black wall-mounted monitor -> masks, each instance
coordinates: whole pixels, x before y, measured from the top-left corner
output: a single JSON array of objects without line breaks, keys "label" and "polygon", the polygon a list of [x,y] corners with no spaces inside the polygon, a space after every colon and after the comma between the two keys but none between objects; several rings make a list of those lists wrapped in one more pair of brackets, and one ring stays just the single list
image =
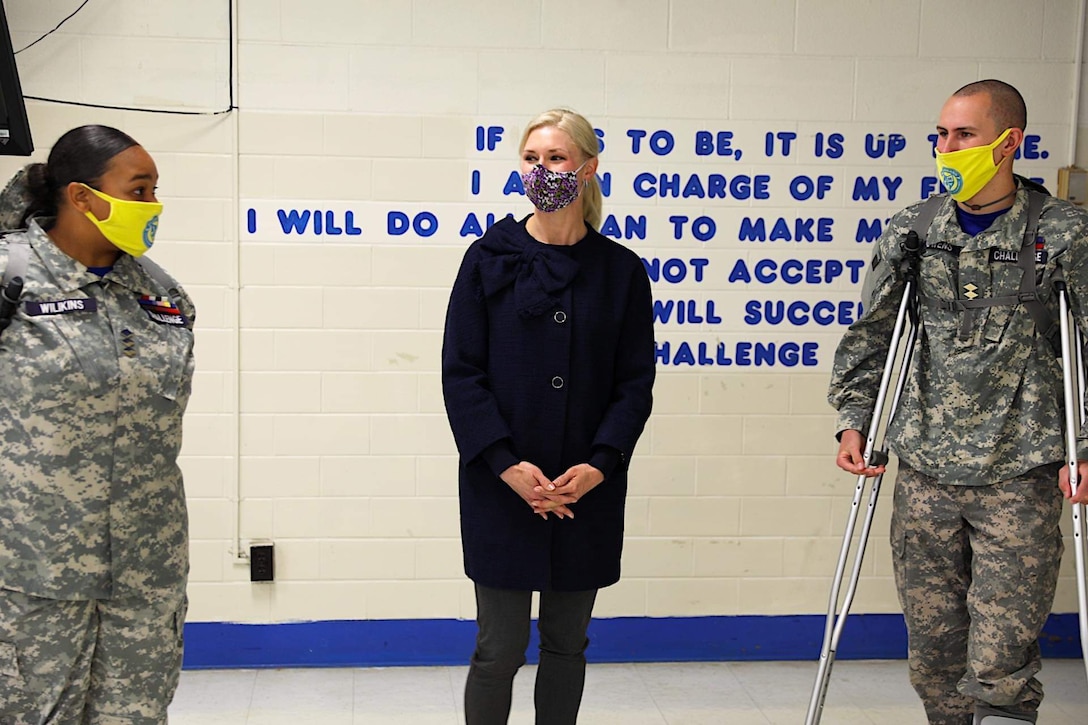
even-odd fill
[{"label": "black wall-mounted monitor", "polygon": [[33,151],[33,144],[15,59],[5,9],[0,0],[0,155],[30,156]]}]

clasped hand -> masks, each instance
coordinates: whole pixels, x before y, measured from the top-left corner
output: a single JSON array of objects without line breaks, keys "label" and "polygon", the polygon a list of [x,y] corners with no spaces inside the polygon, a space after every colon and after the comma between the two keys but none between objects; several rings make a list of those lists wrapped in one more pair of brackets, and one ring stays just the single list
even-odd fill
[{"label": "clasped hand", "polygon": [[506,469],[501,475],[502,480],[529,504],[535,513],[546,520],[550,512],[560,518],[575,518],[569,506],[575,503],[604,480],[603,472],[586,463],[576,465],[570,468],[553,481],[548,479],[538,467],[526,460]]}]

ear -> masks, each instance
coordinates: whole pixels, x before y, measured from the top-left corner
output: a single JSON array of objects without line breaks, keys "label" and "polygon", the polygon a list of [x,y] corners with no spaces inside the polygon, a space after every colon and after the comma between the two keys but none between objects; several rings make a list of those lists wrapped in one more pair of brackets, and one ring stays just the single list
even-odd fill
[{"label": "ear", "polygon": [[91,200],[93,196],[87,188],[78,182],[70,182],[65,190],[65,196],[69,204],[74,208],[81,213],[85,213],[91,210]]},{"label": "ear", "polygon": [[585,167],[585,178],[587,181],[595,175],[598,167],[598,157],[593,157],[586,162]]},{"label": "ear", "polygon": [[1009,130],[1009,133],[1005,140],[999,148],[1003,157],[1011,157],[1023,142],[1024,136],[1024,130],[1014,127]]}]

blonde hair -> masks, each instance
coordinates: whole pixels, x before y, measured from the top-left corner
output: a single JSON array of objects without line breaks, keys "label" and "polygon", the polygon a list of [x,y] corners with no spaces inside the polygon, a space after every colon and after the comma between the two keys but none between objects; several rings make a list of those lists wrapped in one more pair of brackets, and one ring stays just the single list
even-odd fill
[{"label": "blonde hair", "polygon": [[[591,124],[581,115],[568,109],[558,108],[541,113],[527,125],[522,135],[519,147],[519,152],[523,150],[530,134],[538,128],[551,126],[557,128],[567,134],[572,140],[585,161],[598,157],[598,139]],[[595,175],[589,178],[581,195],[584,221],[590,228],[599,229],[602,221],[603,199],[599,184]]]}]

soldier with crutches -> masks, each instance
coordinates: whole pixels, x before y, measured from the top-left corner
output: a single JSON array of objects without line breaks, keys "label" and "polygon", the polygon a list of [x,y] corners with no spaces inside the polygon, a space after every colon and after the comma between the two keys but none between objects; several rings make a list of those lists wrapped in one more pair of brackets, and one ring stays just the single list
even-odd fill
[{"label": "soldier with crutches", "polygon": [[[1015,87],[989,79],[964,86],[943,105],[937,127],[936,159],[939,177],[949,193],[911,206],[895,215],[876,245],[863,292],[866,312],[845,334],[836,353],[828,399],[839,412],[837,466],[859,477],[858,509],[863,480],[884,473],[876,455],[887,446],[900,461],[892,505],[891,541],[895,579],[908,630],[910,678],[932,725],[1011,725],[1034,721],[1044,691],[1035,676],[1042,667],[1037,638],[1052,607],[1063,545],[1059,527],[1064,495],[1075,503],[1088,503],[1088,486],[1070,489],[1068,469],[1088,476],[1088,445],[1076,420],[1071,426],[1072,456],[1066,450],[1062,372],[1059,288],[1067,284],[1069,307],[1078,327],[1088,329],[1083,300],[1088,299],[1088,214],[1012,173],[1013,156],[1023,140],[1027,109]],[[902,315],[913,306],[918,314],[907,338],[912,351],[891,401],[886,443],[878,445],[874,424],[889,388],[891,346],[903,332]],[[807,723],[818,723],[839,630],[829,624]],[[915,291],[910,290],[909,236],[912,230],[920,242]],[[834,613],[853,522],[836,575],[829,621]],[[861,539],[864,546],[880,481],[872,491]],[[847,592],[845,615],[856,584],[859,558]]]}]

